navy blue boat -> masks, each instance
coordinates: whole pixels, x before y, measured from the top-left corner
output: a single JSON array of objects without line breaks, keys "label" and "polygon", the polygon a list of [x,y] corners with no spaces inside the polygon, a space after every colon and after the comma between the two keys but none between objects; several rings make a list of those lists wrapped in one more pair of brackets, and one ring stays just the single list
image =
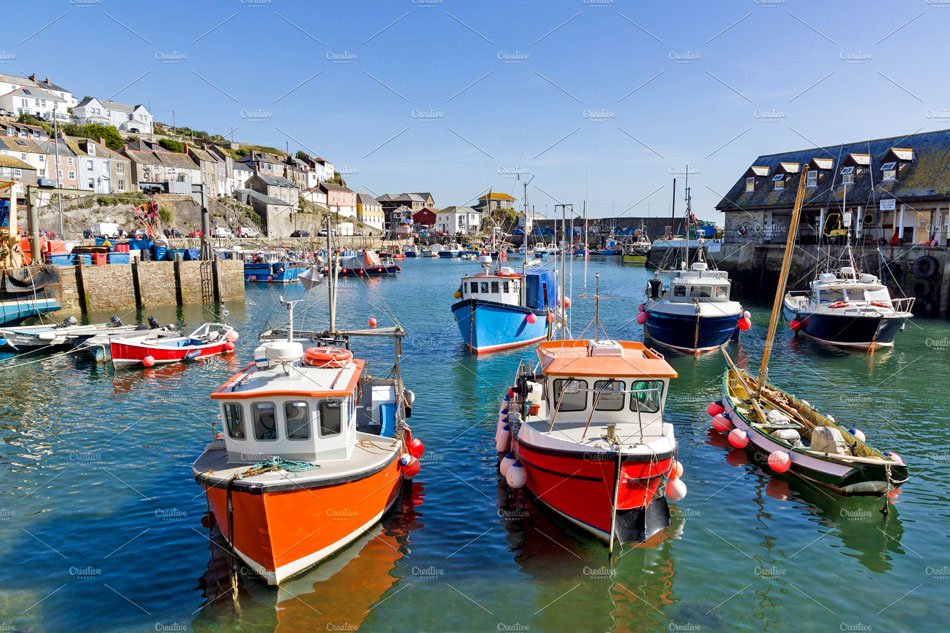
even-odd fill
[{"label": "navy blue boat", "polygon": [[648,302],[642,307],[644,315],[637,318],[643,324],[645,338],[663,347],[680,352],[696,354],[716,349],[737,334],[738,322],[743,316],[743,309],[740,303],[730,300],[731,284],[725,271],[709,271],[705,262],[695,262],[690,270],[675,271],[667,289],[659,278],[652,278],[647,287]]},{"label": "navy blue boat", "polygon": [[454,294],[459,300],[451,308],[466,347],[477,354],[532,344],[550,338],[558,325],[558,292],[556,276],[553,270],[529,269],[522,274],[506,267],[490,272],[491,259],[484,255],[480,260],[486,268],[483,273],[463,277],[460,289]]}]

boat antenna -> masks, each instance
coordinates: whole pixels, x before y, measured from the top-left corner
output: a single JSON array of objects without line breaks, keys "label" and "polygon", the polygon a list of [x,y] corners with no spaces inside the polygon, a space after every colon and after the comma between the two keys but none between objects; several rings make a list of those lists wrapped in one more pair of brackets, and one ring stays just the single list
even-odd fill
[{"label": "boat antenna", "polygon": [[793,249],[798,228],[804,199],[806,179],[808,168],[806,164],[801,174],[794,206],[789,224],[786,246],[778,279],[778,286],[776,291],[769,323],[769,328],[763,352],[763,356],[756,389],[755,398],[759,398],[767,377],[768,364],[774,341],[779,316],[782,310],[782,304],[784,297]]},{"label": "boat antenna", "polygon": [[685,220],[684,260],[681,268],[689,269],[689,250],[690,228],[691,199],[689,183],[688,184],[689,172],[688,164],[686,165],[685,184],[684,190],[686,203]]},{"label": "boat antenna", "polygon": [[594,295],[595,303],[594,328],[594,339],[597,340],[597,334],[599,330],[599,280],[600,272],[595,273],[595,297]]},{"label": "boat antenna", "polygon": [[334,255],[332,247],[332,240],[331,219],[329,213],[326,216],[327,250],[328,263],[327,274],[328,302],[329,308],[329,332],[335,331],[335,291],[336,293],[334,274],[335,267],[334,262]]},{"label": "boat antenna", "polygon": [[280,303],[286,307],[288,312],[288,324],[287,328],[288,334],[288,342],[294,342],[294,323],[293,314],[295,305],[301,301],[299,300],[286,301],[282,294],[279,298]]},{"label": "boat antenna", "polygon": [[[587,208],[589,193],[589,179],[590,155],[588,150],[587,157],[587,165],[585,191],[585,196],[583,208],[584,228],[584,242],[583,247],[584,251],[584,289],[585,295],[587,290],[588,276],[588,231]],[[573,261],[573,247],[571,255]],[[572,240],[573,242],[573,233]]]}]

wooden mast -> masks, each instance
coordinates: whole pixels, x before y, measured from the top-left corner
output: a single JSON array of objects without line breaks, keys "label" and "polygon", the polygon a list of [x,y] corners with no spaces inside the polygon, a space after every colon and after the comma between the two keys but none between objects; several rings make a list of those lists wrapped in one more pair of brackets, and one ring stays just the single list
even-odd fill
[{"label": "wooden mast", "polygon": [[804,199],[806,178],[809,166],[805,164],[801,173],[796,197],[788,229],[788,234],[771,315],[770,322],[755,394],[757,400],[767,379],[767,368],[774,341],[779,316],[782,309],[790,263]]}]

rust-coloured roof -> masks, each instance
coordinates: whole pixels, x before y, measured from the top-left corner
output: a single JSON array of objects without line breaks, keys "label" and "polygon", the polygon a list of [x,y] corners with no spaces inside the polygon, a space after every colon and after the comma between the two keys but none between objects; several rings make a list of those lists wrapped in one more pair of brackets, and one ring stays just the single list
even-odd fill
[{"label": "rust-coloured roof", "polygon": [[536,350],[544,374],[550,376],[588,376],[652,378],[675,378],[678,374],[663,358],[640,342],[624,341],[616,341],[622,348],[622,355],[606,355],[590,356],[588,349],[590,341],[585,339],[580,340],[548,341],[541,343]]}]

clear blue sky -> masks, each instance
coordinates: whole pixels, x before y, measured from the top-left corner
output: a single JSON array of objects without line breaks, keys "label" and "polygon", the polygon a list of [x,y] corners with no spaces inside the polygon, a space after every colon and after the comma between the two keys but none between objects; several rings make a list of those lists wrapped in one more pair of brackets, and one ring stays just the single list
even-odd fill
[{"label": "clear blue sky", "polygon": [[76,93],[150,105],[157,120],[182,124],[216,133],[233,132],[235,139],[320,154],[334,162],[354,189],[373,192],[431,191],[438,206],[465,203],[489,187],[521,197],[521,185],[510,175],[521,170],[535,176],[528,197],[537,210],[550,216],[556,200],[582,206],[589,155],[591,216],[668,214],[672,173],[694,168],[694,209],[700,217],[722,220],[712,207],[758,154],[950,127],[950,85],[943,70],[950,23],[950,0],[885,2],[768,0],[644,2],[598,0],[537,2],[430,0],[312,2],[252,0],[137,3],[109,0],[73,0],[53,2],[4,2],[4,36],[0,43],[0,73],[44,75]]}]

